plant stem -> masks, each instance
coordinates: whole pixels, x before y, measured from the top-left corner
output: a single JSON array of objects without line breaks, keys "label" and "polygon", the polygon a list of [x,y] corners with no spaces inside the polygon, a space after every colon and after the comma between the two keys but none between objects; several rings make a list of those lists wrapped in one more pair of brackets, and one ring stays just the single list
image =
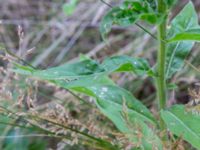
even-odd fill
[{"label": "plant stem", "polygon": [[[164,109],[166,106],[166,89],[165,72],[165,68],[166,50],[166,43],[164,42],[166,38],[166,32],[167,20],[167,16],[159,26],[158,24],[157,30],[158,34],[157,36],[159,43],[157,54],[157,61],[158,69],[157,67],[158,77],[156,78],[157,86],[157,97],[159,105],[159,110]],[[162,14],[166,14],[166,5],[164,1],[165,0],[157,0],[158,8],[158,12]],[[164,123],[162,119],[160,119],[160,127],[163,131],[165,128],[165,127]]]}]

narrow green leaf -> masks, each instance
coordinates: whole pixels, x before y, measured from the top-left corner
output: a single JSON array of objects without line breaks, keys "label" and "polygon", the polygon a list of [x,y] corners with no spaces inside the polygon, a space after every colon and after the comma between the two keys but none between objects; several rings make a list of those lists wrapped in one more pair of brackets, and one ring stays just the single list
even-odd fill
[{"label": "narrow green leaf", "polygon": [[[27,138],[18,138],[18,136],[26,134],[31,134],[36,129],[27,126],[27,125],[18,124],[18,122],[10,116],[12,114],[8,115],[5,110],[5,113],[4,111],[0,113],[0,132],[1,140],[0,149],[11,150],[16,149],[16,147],[21,150],[25,150],[29,149],[31,145],[34,146],[32,145],[38,146],[37,150],[41,150],[46,148],[46,143],[45,141],[41,142],[40,138],[36,139],[32,139],[31,143]],[[3,101],[1,101],[1,105],[4,105]],[[3,139],[1,138],[4,137]],[[9,137],[11,138],[6,138]]]},{"label": "narrow green leaf", "polygon": [[193,41],[200,42],[200,28],[195,28],[197,29],[190,29],[186,31],[175,35],[175,36],[168,40],[169,44],[170,42],[185,41]]},{"label": "narrow green leaf", "polygon": [[168,110],[162,110],[161,112],[161,116],[169,129],[172,133],[182,138],[187,141],[195,147],[195,148],[200,149],[200,125],[199,127],[200,121],[200,116],[198,115],[192,114],[191,112],[187,112],[184,106],[182,105],[176,105],[174,106]]},{"label": "narrow green leaf", "polygon": [[20,74],[29,75],[33,73],[35,70],[36,72],[36,70],[28,66],[24,66],[16,63],[13,65],[15,65],[17,69],[13,69],[14,72],[15,70],[15,72]]},{"label": "narrow green leaf", "polygon": [[[191,41],[184,41],[180,42],[176,42],[168,44],[167,49],[166,68],[166,77],[169,78],[176,72],[181,69],[181,68],[183,65],[185,57],[187,56],[192,48],[194,43]],[[189,2],[183,9],[172,21],[171,26],[168,32],[168,39],[170,39],[178,34],[186,31],[193,28],[197,28],[199,26],[198,23],[198,17],[196,13],[193,5],[192,2]]]}]

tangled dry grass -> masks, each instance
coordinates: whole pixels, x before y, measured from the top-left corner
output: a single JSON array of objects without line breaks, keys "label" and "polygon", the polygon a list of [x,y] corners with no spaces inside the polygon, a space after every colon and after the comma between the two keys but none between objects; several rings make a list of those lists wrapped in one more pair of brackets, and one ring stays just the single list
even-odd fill
[{"label": "tangled dry grass", "polygon": [[[86,138],[84,134],[117,144],[124,149],[130,149],[131,145],[126,138],[117,131],[111,122],[102,115],[95,107],[92,99],[62,89],[43,81],[34,80],[17,75],[10,70],[12,68],[13,62],[17,61],[23,63],[21,59],[38,68],[42,69],[58,65],[67,62],[72,62],[78,59],[78,55],[82,53],[99,61],[108,56],[120,54],[126,54],[136,56],[142,56],[148,59],[152,65],[155,63],[155,54],[156,47],[154,46],[156,41],[137,27],[122,28],[118,27],[114,27],[113,31],[108,38],[109,46],[102,41],[98,30],[100,19],[109,8],[100,1],[92,0],[85,0],[80,2],[72,16],[65,16],[61,9],[64,2],[60,1],[40,0],[42,1],[20,0],[8,0],[0,2],[0,40],[2,47],[0,53],[1,57],[0,62],[1,66],[0,71],[0,112],[2,116],[6,116],[10,119],[0,119],[0,124],[2,123],[0,134],[5,136],[18,127],[30,128],[34,127],[35,136],[38,136],[47,143],[47,147],[53,149],[65,149],[67,145],[73,145],[70,149],[89,149],[88,145],[101,150],[97,143],[91,143],[90,139]],[[138,77],[126,74],[114,75],[111,77],[120,85],[128,89],[154,111],[155,107],[152,102],[155,97],[155,89],[151,86],[152,81],[144,77],[143,82],[137,80]],[[199,75],[195,76],[191,73],[195,70],[186,64],[185,68],[172,79],[179,85],[179,90],[171,90],[169,105],[173,103],[185,103],[189,100],[187,92],[187,88],[191,85],[199,81]],[[198,67],[199,61],[198,44],[187,60]],[[6,140],[0,140],[0,150],[5,147]],[[19,135],[24,134],[34,135],[26,131],[20,131]],[[4,47],[17,57],[3,51]],[[112,4],[114,5],[120,1],[108,0]],[[5,121],[10,121],[9,128],[4,125]],[[200,4],[198,0],[196,0],[196,7],[199,8]],[[186,2],[181,1],[180,7]],[[183,74],[186,78],[179,77]],[[155,30],[150,28],[153,34]],[[46,140],[45,136],[49,136]],[[34,137],[30,140],[34,141]],[[129,84],[134,82],[135,84]]]}]

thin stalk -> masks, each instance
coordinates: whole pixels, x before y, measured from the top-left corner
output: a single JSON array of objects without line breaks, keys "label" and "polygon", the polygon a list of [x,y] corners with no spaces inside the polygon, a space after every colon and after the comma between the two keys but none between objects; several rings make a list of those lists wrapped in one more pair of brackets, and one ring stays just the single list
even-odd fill
[{"label": "thin stalk", "polygon": [[[157,38],[159,43],[158,47],[157,56],[157,69],[158,75],[156,79],[157,89],[157,98],[159,106],[159,110],[164,109],[166,106],[166,88],[165,69],[166,51],[166,43],[162,41],[165,41],[166,37],[167,18],[167,15],[165,20],[159,25],[158,24],[157,31],[158,33]],[[166,14],[166,5],[164,1],[165,0],[157,0],[158,8],[158,12],[162,14]],[[162,119],[160,119],[160,126],[161,130],[163,130],[165,129],[165,125]]]},{"label": "thin stalk", "polygon": [[[4,109],[6,113],[8,113],[10,118],[17,119],[15,120],[22,119],[20,120],[28,123],[33,127],[37,129],[37,130],[45,133],[49,136],[52,135],[50,136],[63,139],[67,139],[70,140],[66,135],[62,134],[56,135],[55,137],[55,133],[39,126],[33,123],[29,120],[30,118],[39,119],[50,123],[66,129],[83,136],[88,138],[84,140],[83,144],[86,145],[97,148],[97,149],[112,150],[119,150],[118,146],[116,145],[114,145],[107,141],[100,138],[97,138],[84,132],[80,131],[56,122],[48,120],[49,119],[42,118],[38,116],[28,114],[28,113],[22,117],[23,116],[20,116],[16,113],[8,109],[3,106],[0,105],[0,108]],[[24,127],[24,126],[11,123],[6,123],[0,122],[0,123],[7,124],[11,126],[23,127],[28,129],[30,127]],[[95,143],[95,144],[93,143],[94,141]],[[31,127],[30,128],[31,130]]]},{"label": "thin stalk", "polygon": [[84,132],[80,131],[76,129],[74,129],[65,125],[58,123],[54,121],[37,116],[32,115],[28,115],[28,117],[32,117],[33,118],[42,120],[58,126],[66,129],[76,133],[85,137],[86,137],[91,140],[95,142],[96,142],[96,146],[99,146],[97,145],[104,147],[105,150],[118,150],[118,146],[117,145],[113,145],[109,142],[107,142],[107,141],[100,138],[97,138]]},{"label": "thin stalk", "polygon": [[4,54],[9,54],[11,56],[15,58],[19,61],[20,61],[30,67],[34,69],[35,69],[37,68],[33,66],[26,61],[15,54],[3,46],[2,46],[0,42],[0,50],[2,50],[6,53]]}]

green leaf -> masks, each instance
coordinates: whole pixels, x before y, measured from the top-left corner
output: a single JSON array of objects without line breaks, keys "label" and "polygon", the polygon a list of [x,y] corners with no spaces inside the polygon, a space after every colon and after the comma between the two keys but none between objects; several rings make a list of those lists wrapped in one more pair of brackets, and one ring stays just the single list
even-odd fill
[{"label": "green leaf", "polygon": [[[92,60],[86,60],[79,62],[71,64],[67,64],[60,66],[40,71],[42,70],[29,71],[29,75],[38,77],[39,78],[48,80],[69,89],[79,88],[81,92],[80,88],[86,88],[95,93],[94,89],[90,89],[94,86],[92,85],[98,86],[104,84],[113,85],[113,81],[112,83],[107,77],[102,75],[106,75],[107,71],[112,71],[110,72],[117,71],[133,71],[137,73],[142,73],[149,70],[149,67],[147,62],[143,60],[138,59],[134,59],[130,57],[122,56],[118,56],[114,57],[111,57],[111,59],[107,59],[103,64],[104,65],[100,65],[96,62]],[[130,94],[125,91],[123,91],[121,95],[129,95],[128,97],[130,105],[135,104],[131,101],[132,97]],[[15,71],[22,74],[24,74],[23,70],[21,70],[25,68],[23,66],[19,69]],[[139,102],[137,105],[137,103],[132,107],[136,108],[135,107],[139,106]],[[131,68],[127,67],[126,65],[130,66],[131,63]],[[121,101],[121,105],[122,103],[121,99],[117,101]],[[111,63],[112,64],[114,65],[110,67]],[[67,81],[66,80],[66,79],[72,79]],[[138,111],[141,110],[139,107]],[[114,91],[110,93],[114,93]],[[89,96],[93,96],[92,94]],[[99,89],[101,89],[100,86]]]},{"label": "green leaf", "polygon": [[100,31],[103,38],[104,39],[105,39],[105,35],[111,31],[112,25],[117,25],[126,27],[132,25],[138,21],[140,19],[145,21],[151,24],[159,24],[163,19],[163,15],[162,15],[158,13],[152,8],[154,2],[142,1],[124,1],[121,6],[117,7],[113,7],[103,18],[100,25]]},{"label": "green leaf", "polygon": [[96,75],[92,76],[84,77],[80,78],[77,80],[72,80],[68,81],[64,80],[56,80],[52,81],[52,82],[61,87],[63,87],[67,89],[74,90],[78,92],[80,92],[93,97],[94,95],[91,91],[90,89],[89,91],[87,87],[93,86],[95,83],[96,87],[98,85],[115,85],[115,83],[109,78],[105,75],[101,74],[102,75],[94,76]]},{"label": "green leaf", "polygon": [[200,149],[200,125],[199,127],[200,121],[200,116],[198,115],[193,114],[190,112],[186,112],[186,110],[184,106],[182,105],[176,105],[174,106],[168,110],[162,110],[161,112],[161,116],[169,129],[172,133],[183,138],[185,140],[189,142],[193,146],[198,149]]},{"label": "green leaf", "polygon": [[[3,110],[0,114],[0,132],[1,140],[0,149],[11,150],[15,150],[16,148],[21,150],[25,150],[30,149],[31,145],[32,146],[38,147],[37,150],[42,150],[46,148],[46,141],[41,142],[41,138],[33,139],[35,138],[30,139],[26,138],[18,138],[21,136],[26,135],[30,135],[36,130],[25,125],[21,125],[25,122],[19,125],[17,121],[11,117],[6,113]],[[6,107],[10,107],[6,105],[8,104],[4,104],[4,101],[1,101],[1,105]]]},{"label": "green leaf", "polygon": [[78,0],[70,0],[69,2],[64,4],[62,8],[64,13],[65,13],[65,15],[69,16],[67,15],[72,15],[76,7]]},{"label": "green leaf", "polygon": [[[146,61],[125,56],[115,56],[108,59],[101,65],[92,60],[87,59],[83,61],[71,64],[67,64],[53,68],[48,69],[40,71],[41,70],[30,71],[29,74],[39,78],[48,80],[58,86],[71,90],[85,94],[94,98],[97,106],[108,118],[110,118],[120,131],[128,135],[131,133],[135,133],[128,138],[134,143],[142,141],[141,146],[147,149],[153,149],[151,145],[155,145],[160,150],[162,146],[160,141],[158,137],[154,133],[148,125],[154,126],[158,125],[156,120],[148,109],[139,101],[135,98],[127,91],[121,88],[116,86],[107,76],[107,74],[112,72],[119,71],[133,71],[140,74],[144,72],[149,69],[148,63]],[[140,131],[142,135],[142,140],[137,138],[138,135],[134,132],[136,130]],[[134,126],[140,127],[140,130],[136,128],[135,130],[129,126]],[[87,71],[88,68],[87,63],[92,64],[89,70]],[[77,68],[86,69],[86,71],[78,71],[80,70]],[[24,68],[25,67],[21,67],[23,74]],[[53,72],[57,71],[56,76]],[[110,64],[114,64],[113,66],[109,66]],[[21,73],[19,68],[18,72]],[[91,75],[91,69],[93,73]],[[129,67],[125,66],[128,65]]]},{"label": "green leaf", "polygon": [[[166,78],[170,78],[173,74],[179,70],[180,70],[183,65],[185,57],[188,55],[194,44],[193,42],[189,41],[185,41],[181,42],[176,42],[168,44],[167,49],[166,68]],[[198,23],[198,18],[193,5],[192,2],[189,2],[183,9],[172,21],[171,26],[168,32],[168,39],[170,39],[178,34],[186,31],[193,28],[197,28],[199,26]]]},{"label": "green leaf", "polygon": [[105,72],[104,68],[99,65],[96,61],[87,59],[89,60],[84,60],[79,62],[66,64],[48,69],[44,70],[34,70],[28,71],[31,69],[27,68],[27,70],[24,66],[19,68],[19,66],[19,65],[15,67],[18,67],[18,69],[15,69],[14,71],[21,74],[29,75],[43,79],[51,80],[60,79],[68,79],[72,80],[76,79],[80,77],[83,77],[95,74],[99,74]]},{"label": "green leaf", "polygon": [[81,61],[73,63],[66,64],[44,70],[35,70],[31,68],[26,66],[22,66],[18,64],[16,64],[17,69],[13,69],[14,72],[21,74],[28,75],[42,79],[51,80],[63,79],[70,80],[76,80],[90,76],[90,77],[94,76],[98,76],[104,74],[108,74],[114,72],[133,72],[138,75],[142,75],[146,74],[150,76],[154,75],[148,63],[145,59],[139,58],[135,58],[123,55],[121,56],[115,56],[108,58],[101,64],[100,64],[95,61],[91,59],[85,59],[85,58]]},{"label": "green leaf", "polygon": [[103,68],[108,71],[111,72],[124,72],[131,71],[137,74],[138,75],[142,75],[147,74],[147,72],[151,70],[151,69],[148,63],[145,59],[139,58],[135,58],[123,55],[119,56],[116,56],[110,57],[104,60],[104,62],[102,64]]},{"label": "green leaf", "polygon": [[[142,150],[153,150],[158,149],[156,150],[161,150],[163,149],[161,140],[158,137],[148,125],[143,122],[139,120],[135,119],[135,122],[132,122],[132,126],[130,126],[131,128],[132,129],[129,133],[129,137],[132,138],[133,144],[139,144],[138,148]],[[133,132],[132,135],[130,135],[131,133],[131,131]],[[136,150],[135,148],[134,150]]]},{"label": "green leaf", "polygon": [[190,29],[186,31],[175,35],[175,36],[168,40],[169,44],[170,42],[185,41],[193,41],[200,42],[200,28],[195,28],[197,29]]},{"label": "green leaf", "polygon": [[24,66],[16,63],[13,64],[15,65],[17,69],[16,70],[14,68],[14,72],[15,71],[18,73],[26,75],[30,75],[31,74],[36,70],[28,66]]},{"label": "green leaf", "polygon": [[[156,126],[157,122],[153,116],[145,106],[139,101],[135,98],[127,91],[121,88],[111,84],[107,83],[102,84],[101,81],[99,84],[98,81],[101,78],[100,76],[98,80],[96,77],[97,83],[93,82],[93,84],[82,84],[82,82],[79,86],[78,84],[74,85],[70,84],[69,86],[63,82],[58,83],[56,84],[64,88],[71,89],[86,94],[86,95],[94,97],[96,99],[96,103],[98,107],[104,115],[106,115],[117,127],[120,131],[128,135],[128,136],[133,143],[136,143],[142,140],[142,146],[146,148],[147,149],[153,149],[152,144],[160,150],[162,146],[160,141],[158,137],[154,134],[150,127],[148,127],[145,123],[151,124]],[[142,139],[138,139],[137,130],[141,132],[142,136]],[[137,128],[135,127],[139,127],[139,129]]]},{"label": "green leaf", "polygon": [[145,0],[148,5],[148,7],[149,5],[151,9],[152,7],[152,10],[156,11],[157,7],[156,1],[154,0]]},{"label": "green leaf", "polygon": [[[138,147],[142,147],[145,149],[151,149],[155,148],[162,149],[162,145],[159,139],[156,135],[146,123],[152,124],[156,125],[156,121],[152,115],[146,107],[129,93],[129,92],[123,89],[116,86],[110,85],[106,86],[102,85],[100,86],[94,86],[90,88],[95,94],[97,99],[96,103],[100,110],[109,118],[110,118],[120,131],[126,134],[133,143],[140,143],[140,141],[142,141],[141,145]],[[140,133],[142,136],[141,140],[139,137]],[[155,147],[151,146],[154,145]]]},{"label": "green leaf", "polygon": [[[134,116],[139,118],[144,121],[154,124],[157,122],[147,108],[127,91],[126,90],[116,86],[113,82],[109,81],[111,80],[105,76],[97,76],[93,78],[89,78],[92,80],[88,84],[84,84],[87,83],[83,81],[87,81],[89,80],[85,80],[79,81],[81,80],[72,81],[73,83],[72,84],[63,80],[55,80],[54,82],[61,87],[74,90],[80,92],[81,92],[89,96],[91,96],[97,98],[97,102],[98,106],[107,111],[109,111],[113,110],[119,112],[117,111],[122,111],[123,102],[127,105],[128,109]],[[122,130],[126,130],[126,128],[121,128]]]},{"label": "green leaf", "polygon": [[138,13],[137,13],[133,11],[128,11],[124,10],[119,7],[115,7],[111,9],[103,18],[100,25],[100,32],[104,40],[105,40],[105,38],[106,34],[110,32],[111,31],[112,25],[116,24],[117,25],[124,26],[128,26],[135,23],[139,18]]},{"label": "green leaf", "polygon": [[168,83],[167,85],[167,89],[170,90],[174,90],[178,88],[178,86],[174,83]]},{"label": "green leaf", "polygon": [[157,24],[161,23],[164,17],[160,14],[156,14],[155,16],[155,13],[144,13],[140,15],[140,19],[146,21],[151,24]]},{"label": "green leaf", "polygon": [[177,3],[177,0],[164,0],[167,5],[168,9],[169,9]]},{"label": "green leaf", "polygon": [[[155,124],[156,122],[156,121],[152,115],[146,107],[129,93],[129,92],[119,87],[112,85],[97,85],[89,87],[88,87],[95,95],[97,99],[97,103],[101,110],[102,108],[106,114],[112,114],[111,111],[115,111],[117,112],[121,111],[122,114],[123,109],[122,111],[123,104],[126,105],[127,109],[127,113],[133,117],[130,118],[137,118],[144,121]],[[127,129],[125,128],[120,128],[120,129],[125,131]]]}]

